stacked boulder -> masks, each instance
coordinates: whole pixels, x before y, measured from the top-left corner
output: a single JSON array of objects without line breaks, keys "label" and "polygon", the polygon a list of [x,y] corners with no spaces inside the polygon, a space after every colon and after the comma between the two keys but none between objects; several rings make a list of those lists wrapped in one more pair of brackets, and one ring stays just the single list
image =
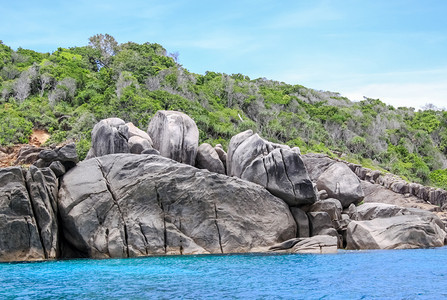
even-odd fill
[{"label": "stacked boulder", "polygon": [[238,177],[245,180],[256,183],[264,187],[274,195],[282,199],[290,206],[297,206],[314,203],[316,200],[316,196],[314,188],[297,148],[291,149],[288,146],[271,143],[263,139],[252,131],[248,130],[233,137],[230,141],[227,159],[227,175]]},{"label": "stacked boulder", "polygon": [[196,162],[196,157],[198,149],[199,131],[194,121],[190,117],[183,113],[174,111],[158,111],[151,120],[148,127],[148,133],[154,142],[154,148],[159,151],[161,156],[173,159],[178,162],[194,166]]},{"label": "stacked boulder", "polygon": [[380,203],[366,203],[360,206],[351,208],[349,213],[352,220],[347,227],[346,237],[347,239],[347,249],[397,249],[435,247],[444,246],[446,235],[444,223],[437,216],[430,212],[418,209],[405,208],[393,205]]},{"label": "stacked boulder", "polygon": [[[103,119],[93,128],[91,149],[86,160],[78,164],[74,144],[52,149],[41,150],[37,156],[38,160],[27,171],[17,167],[0,169],[0,261],[51,259],[65,257],[131,257],[164,254],[194,254],[250,252],[334,253],[338,248],[359,249],[384,249],[434,247],[445,245],[446,235],[444,223],[431,212],[411,208],[412,194],[422,194],[430,199],[442,199],[443,192],[435,190],[427,192],[425,187],[410,185],[396,179],[355,167],[319,154],[301,154],[299,149],[268,142],[249,129],[231,138],[227,154],[221,145],[199,144],[199,132],[193,120],[183,113],[171,111],[159,111],[152,119],[146,132],[118,118]],[[376,203],[394,200],[391,204]]]},{"label": "stacked boulder", "polygon": [[118,118],[108,118],[101,121],[95,125],[92,131],[92,146],[87,155],[86,159],[95,157],[99,157],[110,154],[123,153],[129,153],[138,154],[143,153],[146,151],[152,153],[153,149],[153,144],[149,135],[135,126],[131,123],[126,123],[122,120]]},{"label": "stacked boulder", "polygon": [[54,173],[58,177],[62,176],[67,171],[75,166],[79,161],[76,150],[76,147],[74,143],[72,143],[53,149],[47,149],[40,151],[38,157],[40,158],[33,164],[39,168],[50,168]]}]

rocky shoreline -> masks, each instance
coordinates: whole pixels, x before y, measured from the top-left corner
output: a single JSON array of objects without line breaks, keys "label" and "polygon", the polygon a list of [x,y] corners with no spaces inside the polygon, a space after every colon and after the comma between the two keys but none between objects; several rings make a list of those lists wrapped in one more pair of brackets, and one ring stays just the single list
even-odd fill
[{"label": "rocky shoreline", "polygon": [[269,142],[249,130],[232,137],[227,154],[220,145],[198,144],[199,132],[193,120],[183,113],[170,111],[160,111],[151,119],[147,133],[117,118],[102,120],[92,130],[92,147],[85,161],[79,162],[73,144],[54,149],[30,151],[30,158],[21,158],[35,163],[28,169],[13,167],[0,169],[0,261],[24,261],[80,257],[99,258],[113,258],[161,255],[264,252],[281,253],[333,253],[340,249],[394,249],[439,247],[445,244],[446,238],[444,209],[446,192],[403,182],[397,178],[317,154],[301,155],[299,149]]}]

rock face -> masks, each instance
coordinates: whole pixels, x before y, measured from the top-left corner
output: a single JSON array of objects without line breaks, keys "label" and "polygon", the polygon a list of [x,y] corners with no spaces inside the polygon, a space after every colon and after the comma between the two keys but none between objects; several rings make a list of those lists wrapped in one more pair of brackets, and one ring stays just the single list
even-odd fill
[{"label": "rock face", "polygon": [[302,238],[306,237],[310,237],[310,228],[309,219],[307,215],[304,211],[299,208],[295,207],[291,207],[290,210],[294,218],[297,225],[297,237]]},{"label": "rock face", "polygon": [[216,150],[211,145],[207,143],[202,143],[198,148],[196,160],[196,167],[200,169],[206,169],[212,172],[221,174],[225,174],[225,168]]},{"label": "rock face", "polygon": [[199,133],[198,129],[194,121],[188,116],[180,112],[172,111],[158,111],[153,118],[152,118],[148,127],[148,134],[152,139],[154,148],[158,150],[162,156],[166,157],[185,164],[194,165],[196,160],[196,156],[198,147]]},{"label": "rock face", "polygon": [[[55,198],[54,188],[57,188],[55,176],[50,169],[40,170],[32,166],[27,176],[28,180],[26,182],[21,168],[17,167],[0,169],[0,261],[17,261],[40,260],[48,258],[55,258],[58,253],[57,226],[54,210]],[[28,194],[27,183],[30,192]]]},{"label": "rock face", "polygon": [[445,231],[440,228],[434,218],[424,216],[412,215],[403,215],[387,218],[380,218],[368,221],[354,221],[350,222],[347,228],[347,249],[395,249],[418,248],[438,247],[443,246],[446,235]]},{"label": "rock face", "polygon": [[274,195],[282,199],[291,206],[297,206],[306,204],[310,204],[316,201],[316,195],[312,183],[309,178],[305,166],[298,153],[285,146],[275,145],[264,140],[250,130],[248,130],[233,137],[230,142],[227,158],[227,174],[230,176],[236,176],[248,181],[253,182],[265,187]]},{"label": "rock face", "polygon": [[342,204],[345,209],[352,203],[358,203],[362,201],[364,197],[364,193],[362,189],[360,180],[358,178],[345,163],[334,163],[319,176],[317,182],[316,182],[318,190],[325,190],[329,197],[338,199]]},{"label": "rock face", "polygon": [[34,166],[30,166],[30,168],[26,175],[26,182],[31,200],[35,217],[38,227],[45,257],[46,258],[57,258],[59,253],[58,238],[57,207],[58,181],[56,176],[52,170],[48,168],[39,169]]},{"label": "rock face", "polygon": [[92,131],[92,147],[89,156],[95,157],[99,157],[104,155],[116,153],[129,153],[128,140],[129,138],[128,127],[124,121],[118,118],[108,118],[101,121],[95,125]]},{"label": "rock face", "polygon": [[308,171],[309,176],[311,180],[311,181],[316,182],[322,173],[324,172],[331,166],[336,162],[332,159],[323,154],[311,153],[306,154],[302,155],[302,159]]},{"label": "rock face", "polygon": [[82,255],[90,257],[130,257],[157,254],[186,254],[247,252],[276,244],[296,236],[296,224],[286,204],[257,185],[234,178],[207,172],[155,155],[122,155],[110,155],[84,161],[64,175],[59,192],[59,205],[64,235],[69,244]]}]

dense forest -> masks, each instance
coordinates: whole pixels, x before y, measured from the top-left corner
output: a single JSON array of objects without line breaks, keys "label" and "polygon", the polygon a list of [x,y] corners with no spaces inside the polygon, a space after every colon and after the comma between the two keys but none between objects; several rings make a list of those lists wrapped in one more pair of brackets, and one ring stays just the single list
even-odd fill
[{"label": "dense forest", "polygon": [[193,118],[199,127],[200,141],[227,146],[230,138],[241,131],[252,129],[268,140],[300,147],[303,153],[318,152],[341,157],[345,160],[358,163],[370,168],[385,170],[399,175],[407,180],[447,189],[447,111],[428,105],[419,112],[412,108],[389,106],[377,99],[366,98],[362,101],[353,102],[337,93],[317,90],[262,78],[252,79],[241,74],[226,74],[209,71],[204,74],[194,74],[185,69],[178,61],[178,53],[168,53],[161,45],[154,43],[139,44],[131,42],[120,44],[111,36],[102,34],[91,37],[88,46],[58,49],[52,53],[42,53],[20,48],[14,50],[0,42],[0,144],[4,146],[27,142],[33,128],[46,130],[52,135],[47,144],[56,144],[69,139],[76,141],[79,157],[84,158],[90,146],[90,134],[95,123],[104,118],[118,117],[131,122],[145,131],[150,120],[157,110],[176,110],[184,112]]}]

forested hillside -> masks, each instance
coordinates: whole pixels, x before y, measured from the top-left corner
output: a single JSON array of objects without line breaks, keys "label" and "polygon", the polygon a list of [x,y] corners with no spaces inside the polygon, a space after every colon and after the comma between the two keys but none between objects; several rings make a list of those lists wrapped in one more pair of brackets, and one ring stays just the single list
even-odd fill
[{"label": "forested hillside", "polygon": [[6,146],[16,143],[26,143],[33,128],[46,129],[51,135],[50,144],[72,139],[77,143],[78,154],[83,158],[90,147],[90,134],[95,122],[108,117],[118,117],[131,122],[145,131],[150,119],[158,109],[183,111],[195,120],[200,130],[200,141],[215,144],[220,143],[226,146],[233,135],[251,128],[265,138],[272,141],[300,147],[303,152],[322,152],[374,168],[381,168],[415,182],[447,188],[447,112],[430,106],[421,111],[403,107],[395,108],[375,99],[366,98],[359,102],[353,102],[337,93],[318,91],[298,85],[292,85],[263,78],[251,79],[241,74],[226,74],[211,72],[204,74],[190,73],[177,62],[178,53],[169,54],[161,45],[150,43],[138,44],[130,42],[119,45],[110,35],[97,35],[90,38],[89,45],[67,49],[61,48],[52,53],[41,53],[21,48],[14,50],[0,42],[0,144]]}]

